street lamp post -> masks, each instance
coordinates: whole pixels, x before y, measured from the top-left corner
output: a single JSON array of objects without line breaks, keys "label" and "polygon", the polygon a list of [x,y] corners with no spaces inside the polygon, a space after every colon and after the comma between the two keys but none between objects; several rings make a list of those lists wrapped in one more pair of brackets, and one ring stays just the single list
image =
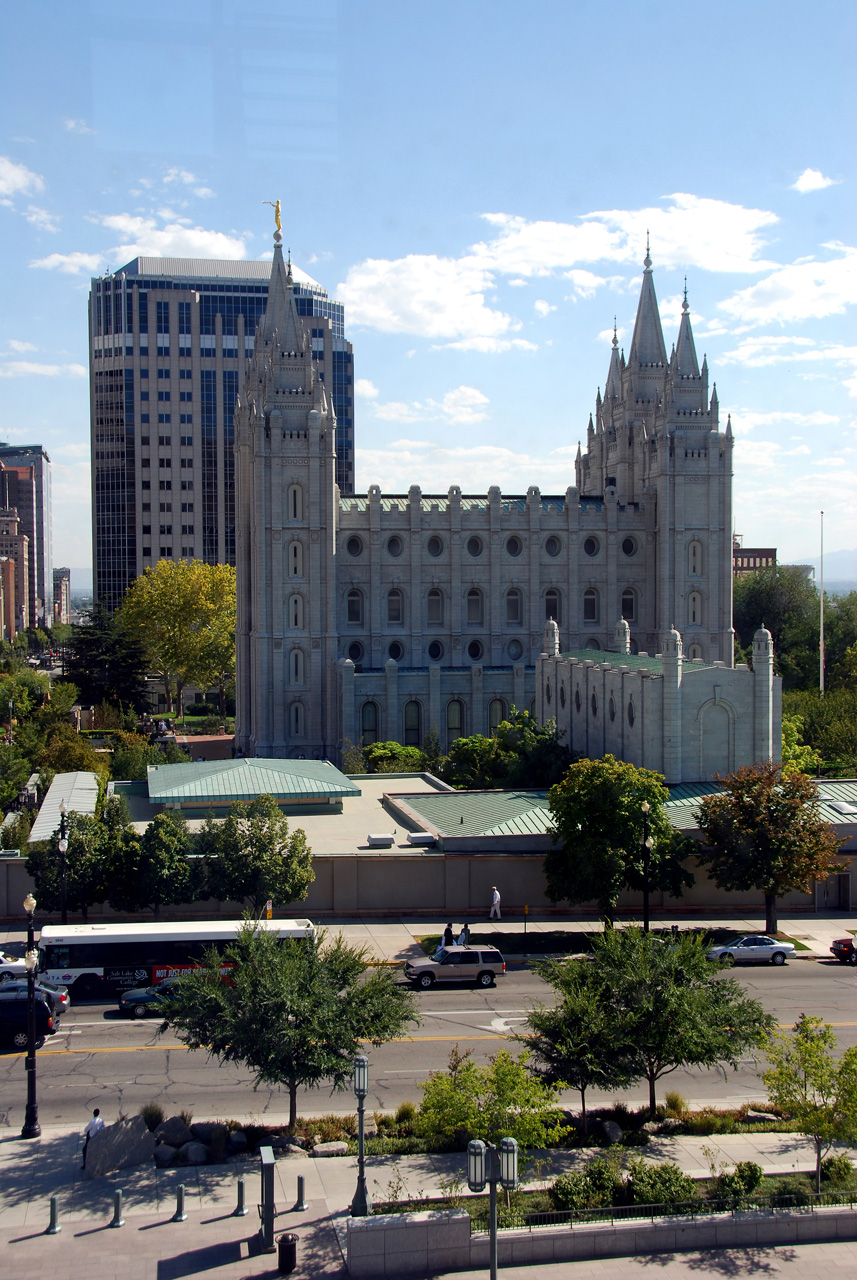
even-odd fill
[{"label": "street lamp post", "polygon": [[643,929],[645,933],[649,933],[650,923],[649,898],[650,864],[650,857],[654,842],[653,838],[649,834],[649,818],[650,806],[648,802],[644,800],[641,805],[641,809],[643,816],[643,838],[642,842],[643,864]]},{"label": "street lamp post", "polygon": [[27,1050],[26,1063],[27,1087],[27,1099],[24,1124],[21,1133],[23,1140],[41,1136],[36,1091],[36,1038],[35,1015],[35,974],[38,961],[38,952],[35,947],[33,915],[36,907],[36,901],[29,893],[23,904],[27,917],[27,948],[25,956],[25,962],[27,970]]},{"label": "street lamp post", "polygon": [[67,900],[66,854],[68,850],[67,827],[67,818],[68,808],[64,798],[60,805],[60,838],[58,844],[58,849],[60,856],[61,900],[61,922],[64,927],[68,923]]},{"label": "street lamp post", "polygon": [[506,1190],[514,1190],[518,1181],[518,1142],[512,1137],[503,1137],[497,1146],[477,1139],[468,1142],[467,1155],[468,1160],[467,1171],[469,1189],[476,1193],[482,1192],[487,1181],[489,1188],[489,1219],[490,1241],[489,1246],[490,1280],[497,1280],[498,1257],[497,1230],[497,1182]]},{"label": "street lamp post", "polygon": [[351,1206],[351,1216],[370,1216],[372,1209],[371,1199],[367,1190],[365,1171],[365,1143],[364,1120],[365,1100],[368,1093],[369,1079],[369,1067],[368,1058],[361,1054],[354,1058],[354,1071],[353,1088],[358,1104],[358,1183]]}]

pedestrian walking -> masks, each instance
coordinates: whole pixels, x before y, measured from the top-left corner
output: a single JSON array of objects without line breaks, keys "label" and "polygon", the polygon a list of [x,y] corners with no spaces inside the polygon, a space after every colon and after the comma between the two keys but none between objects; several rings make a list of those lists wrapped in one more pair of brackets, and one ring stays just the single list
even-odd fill
[{"label": "pedestrian walking", "polygon": [[443,932],[442,944],[443,948],[455,946],[455,935],[450,921]]},{"label": "pedestrian walking", "polygon": [[466,922],[462,926],[457,941],[457,945],[462,946],[469,946],[470,940],[470,929]]},{"label": "pedestrian walking", "polygon": [[84,1131],[85,1138],[82,1155],[82,1169],[86,1168],[86,1155],[88,1146],[91,1139],[94,1135],[105,1127],[105,1122],[101,1116],[99,1108],[95,1108],[93,1112],[92,1118],[87,1124]]},{"label": "pedestrian walking", "polygon": [[488,919],[501,919],[500,902],[501,904],[501,896],[496,885],[492,886],[492,901]]}]

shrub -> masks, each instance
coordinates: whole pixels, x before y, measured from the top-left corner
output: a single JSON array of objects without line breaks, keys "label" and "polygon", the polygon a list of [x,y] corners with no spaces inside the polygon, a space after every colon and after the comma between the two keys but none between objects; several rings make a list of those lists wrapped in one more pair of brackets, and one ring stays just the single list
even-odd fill
[{"label": "shrub", "polygon": [[697,1199],[697,1189],[694,1180],[683,1172],[675,1163],[650,1164],[641,1159],[636,1159],[632,1162],[628,1184],[633,1202],[637,1204],[675,1204],[688,1202]]},{"label": "shrub", "polygon": [[560,1175],[549,1189],[548,1194],[552,1207],[557,1210],[571,1211],[609,1206],[621,1199],[622,1187],[620,1167],[614,1155],[592,1159],[583,1169]]},{"label": "shrub", "polygon": [[193,1113],[191,1109],[185,1108],[179,1112],[179,1116],[187,1126],[191,1125],[193,1118]]},{"label": "shrub", "polygon": [[160,1105],[150,1102],[142,1105],[139,1109],[138,1114],[142,1116],[150,1132],[154,1132],[163,1121],[165,1117],[165,1113]]},{"label": "shrub", "polygon": [[559,1176],[549,1189],[548,1193],[552,1207],[558,1211],[577,1211],[590,1207],[590,1189],[583,1171],[573,1171]]},{"label": "shrub", "polygon": [[681,1094],[676,1091],[666,1091],[664,1098],[664,1102],[667,1114],[676,1117],[683,1117],[688,1110],[688,1104],[685,1098]]},{"label": "shrub", "polygon": [[717,1197],[723,1199],[740,1200],[749,1196],[758,1190],[762,1182],[764,1174],[762,1168],[756,1163],[752,1161],[743,1161],[738,1163],[732,1173],[724,1171],[717,1176],[715,1187]]},{"label": "shrub", "polygon": [[416,1105],[410,1101],[405,1101],[399,1105],[395,1113],[395,1122],[400,1128],[407,1127],[410,1132],[413,1128],[417,1113]]},{"label": "shrub", "polygon": [[841,1152],[828,1157],[822,1161],[822,1174],[824,1178],[833,1183],[841,1183],[849,1181],[853,1177],[854,1170],[850,1158]]}]

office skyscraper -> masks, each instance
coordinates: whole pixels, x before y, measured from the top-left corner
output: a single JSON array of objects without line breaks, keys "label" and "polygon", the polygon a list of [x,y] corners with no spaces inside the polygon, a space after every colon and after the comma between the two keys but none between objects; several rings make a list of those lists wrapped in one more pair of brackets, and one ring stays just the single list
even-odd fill
[{"label": "office skyscraper", "polygon": [[51,463],[49,456],[41,445],[16,445],[0,442],[0,465],[6,474],[0,474],[0,507],[17,509],[21,533],[27,536],[29,540],[28,602],[25,626],[51,626],[53,618],[52,524]]},{"label": "office skyscraper", "polygon": [[[161,558],[198,558],[210,563],[235,563],[233,415],[238,394],[243,390],[247,357],[252,356],[255,327],[266,308],[271,267],[269,262],[136,258],[116,272],[93,280],[89,303],[94,584],[95,598],[113,609],[135,577]],[[343,494],[354,492],[353,349],[344,337],[344,308],[313,280],[294,268],[296,307],[310,324],[314,369],[329,389],[336,413],[336,479]]]}]

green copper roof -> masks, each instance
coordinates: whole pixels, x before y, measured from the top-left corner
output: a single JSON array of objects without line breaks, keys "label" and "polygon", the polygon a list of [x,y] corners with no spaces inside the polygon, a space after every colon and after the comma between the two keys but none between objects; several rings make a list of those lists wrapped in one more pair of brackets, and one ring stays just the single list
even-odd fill
[{"label": "green copper roof", "polygon": [[550,818],[546,793],[535,791],[484,791],[410,795],[406,797],[408,805],[436,829],[449,836],[460,835],[519,835],[544,834],[549,828]]},{"label": "green copper roof", "polygon": [[[591,661],[597,664],[609,663],[613,667],[625,666],[632,671],[647,670],[657,675],[662,675],[663,666],[661,657],[633,654],[625,654],[589,649],[564,652],[560,655],[564,659],[576,659],[581,662]],[[704,669],[712,664],[685,658],[683,664],[683,674],[686,675],[695,670]]]},{"label": "green copper roof", "polygon": [[314,760],[291,760],[255,758],[155,766],[150,766],[147,771],[149,798],[152,803],[252,800],[261,794],[269,794],[279,800],[325,800],[360,795],[360,789],[329,762]]}]

